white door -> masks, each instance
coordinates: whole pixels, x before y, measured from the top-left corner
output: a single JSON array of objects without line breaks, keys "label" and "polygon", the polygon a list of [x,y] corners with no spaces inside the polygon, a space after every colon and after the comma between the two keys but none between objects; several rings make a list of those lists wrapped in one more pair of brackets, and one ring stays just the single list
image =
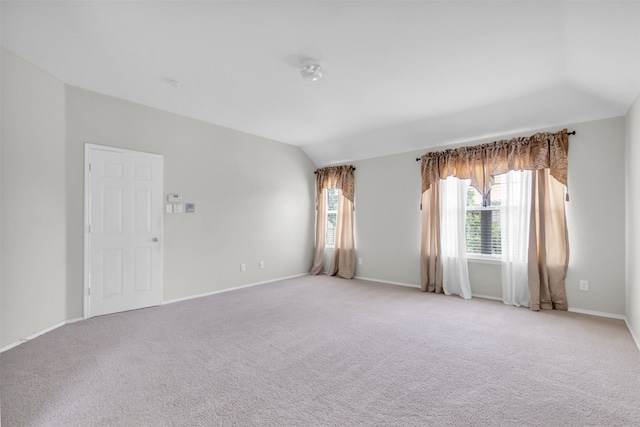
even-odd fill
[{"label": "white door", "polygon": [[86,182],[88,188],[87,219],[87,264],[85,317],[89,317],[161,304],[162,292],[162,272],[163,156],[120,150],[96,146],[87,146],[88,174]]}]

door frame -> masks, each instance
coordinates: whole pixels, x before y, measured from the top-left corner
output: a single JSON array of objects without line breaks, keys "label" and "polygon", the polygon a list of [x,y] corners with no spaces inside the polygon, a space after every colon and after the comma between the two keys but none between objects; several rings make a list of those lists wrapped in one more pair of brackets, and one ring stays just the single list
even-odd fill
[{"label": "door frame", "polygon": [[[90,168],[91,154],[92,150],[108,151],[117,153],[160,157],[164,164],[164,156],[158,154],[125,149],[114,147],[90,143],[84,143],[84,228],[83,232],[84,236],[83,284],[83,318],[86,319],[90,318],[90,300],[89,296],[90,282],[90,268],[91,252],[89,228],[91,215],[91,185]],[[164,287],[163,286],[163,257],[164,251],[162,250],[160,254],[160,300],[162,304]],[[160,230],[161,243],[163,241],[164,211],[161,211]],[[164,178],[162,175],[161,192],[164,200]]]}]

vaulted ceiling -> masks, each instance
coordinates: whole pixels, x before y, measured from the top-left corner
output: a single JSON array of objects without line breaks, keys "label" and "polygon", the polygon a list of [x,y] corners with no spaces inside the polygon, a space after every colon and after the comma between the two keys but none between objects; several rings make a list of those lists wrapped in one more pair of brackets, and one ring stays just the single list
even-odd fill
[{"label": "vaulted ceiling", "polygon": [[[1,1],[2,45],[64,83],[302,147],[318,166],[416,150],[450,143],[623,115],[640,91],[640,1],[266,1],[48,1]],[[324,78],[314,83],[300,77],[300,63],[312,57],[324,67]],[[170,79],[181,81],[180,88],[167,84]]]}]

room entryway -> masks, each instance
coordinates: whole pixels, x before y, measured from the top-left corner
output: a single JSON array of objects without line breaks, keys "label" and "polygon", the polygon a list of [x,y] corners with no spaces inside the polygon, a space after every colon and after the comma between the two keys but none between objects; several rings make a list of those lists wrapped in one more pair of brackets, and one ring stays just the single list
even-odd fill
[{"label": "room entryway", "polygon": [[117,312],[159,305],[162,299],[162,287],[163,175],[163,156],[88,144],[85,150],[85,318]]}]

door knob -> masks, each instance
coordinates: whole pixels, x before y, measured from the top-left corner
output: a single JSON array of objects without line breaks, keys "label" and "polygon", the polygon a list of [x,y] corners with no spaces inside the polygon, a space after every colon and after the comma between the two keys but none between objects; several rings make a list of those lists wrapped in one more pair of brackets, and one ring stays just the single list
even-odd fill
[{"label": "door knob", "polygon": [[151,240],[154,242],[158,242],[158,238],[156,237],[155,237]]}]

